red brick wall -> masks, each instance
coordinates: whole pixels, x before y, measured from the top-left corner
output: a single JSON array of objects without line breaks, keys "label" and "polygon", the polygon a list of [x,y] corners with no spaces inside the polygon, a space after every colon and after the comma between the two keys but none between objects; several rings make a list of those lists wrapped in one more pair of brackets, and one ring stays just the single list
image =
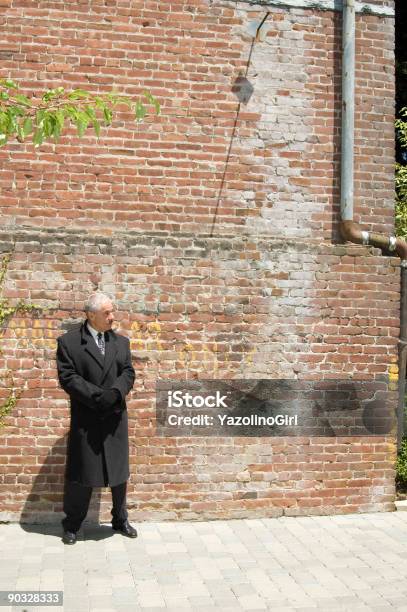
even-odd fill
[{"label": "red brick wall", "polygon": [[[16,143],[1,151],[1,208],[5,222],[28,224],[35,227],[111,227],[114,222],[127,229],[201,232],[210,229],[215,219],[217,231],[310,235],[311,229],[328,238],[337,214],[340,111],[340,13],[270,8],[268,39],[254,45],[248,76],[255,90],[248,106],[242,106],[237,118],[238,102],[231,90],[238,73],[245,71],[252,41],[246,30],[247,22],[264,17],[266,10],[250,10],[244,2],[234,9],[196,1],[188,3],[171,1],[170,10],[159,10],[154,2],[77,3],[74,12],[69,4],[47,2],[36,8],[15,1],[6,11],[1,25],[7,40],[2,56],[2,72],[20,80],[27,92],[49,86],[84,87],[93,92],[110,90],[113,86],[122,93],[135,96],[147,87],[162,102],[162,115],[136,127],[125,114],[97,141],[90,131],[82,140],[69,133],[58,145],[44,144],[38,149]],[[356,213],[377,231],[390,230],[393,223],[393,124],[394,92],[393,19],[359,14],[357,28]],[[226,160],[235,122],[236,126],[228,166]]]},{"label": "red brick wall", "polygon": [[[154,385],[156,378],[372,377],[396,372],[399,295],[398,261],[369,248],[336,244],[339,211],[340,61],[341,18],[339,12],[252,6],[243,3],[190,1],[163,5],[148,1],[85,3],[78,4],[6,2],[0,22],[6,41],[1,52],[2,73],[18,80],[27,92],[50,86],[82,87],[95,92],[116,88],[122,93],[135,96],[147,87],[161,101],[162,113],[137,127],[124,112],[98,141],[90,131],[81,140],[71,131],[55,145],[10,144],[0,151],[0,204],[4,229],[0,237],[0,252],[13,254],[3,286],[3,298],[30,300],[46,308],[43,315],[27,314],[12,318],[4,332],[0,362],[4,385],[11,385],[8,369],[22,395],[0,434],[0,516],[51,519],[60,511],[66,434],[69,420],[68,403],[55,378],[55,338],[64,331],[65,322],[80,318],[83,300],[95,287],[112,294],[117,300],[121,329],[129,335],[138,376],[129,404],[132,473],[128,500],[134,518],[263,516],[393,509],[394,493],[394,443],[392,438],[164,439],[154,436]],[[367,229],[387,233],[393,230],[394,94],[393,19],[365,14],[357,16],[357,62],[355,218]],[[250,55],[247,77],[255,90],[248,105],[239,105],[232,88],[236,78],[245,72]],[[248,22],[262,18],[269,11],[267,40],[253,44],[246,30]],[[109,495],[104,491],[92,508],[106,519],[109,515]]]}]

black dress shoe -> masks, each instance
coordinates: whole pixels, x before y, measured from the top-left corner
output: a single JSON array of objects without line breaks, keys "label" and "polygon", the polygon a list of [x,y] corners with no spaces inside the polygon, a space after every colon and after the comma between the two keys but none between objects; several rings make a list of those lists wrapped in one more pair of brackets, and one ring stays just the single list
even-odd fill
[{"label": "black dress shoe", "polygon": [[116,526],[112,525],[113,531],[117,531],[126,536],[132,538],[136,538],[138,534],[137,535],[137,530],[133,527],[132,527],[128,521],[125,521],[122,525]]},{"label": "black dress shoe", "polygon": [[75,532],[65,531],[64,530],[63,539],[62,537],[64,544],[68,544],[70,545],[75,544],[77,540],[77,536]]}]

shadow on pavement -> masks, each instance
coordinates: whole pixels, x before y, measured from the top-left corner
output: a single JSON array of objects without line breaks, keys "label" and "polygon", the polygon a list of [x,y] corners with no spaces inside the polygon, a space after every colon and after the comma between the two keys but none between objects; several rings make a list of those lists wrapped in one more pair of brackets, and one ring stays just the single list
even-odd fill
[{"label": "shadow on pavement", "polygon": [[[45,457],[39,471],[35,476],[31,490],[26,499],[20,517],[20,526],[24,531],[49,535],[54,535],[60,539],[62,532],[61,520],[64,516],[63,509],[63,498],[65,479],[66,451],[67,434],[58,439]],[[85,539],[103,539],[109,535],[113,535],[111,528],[102,526],[98,527],[101,499],[101,489],[95,488],[92,493],[88,516],[79,533],[79,540],[84,532],[98,533],[100,529],[105,529],[105,535],[93,537],[93,535]],[[33,452],[42,449],[33,447]]]}]

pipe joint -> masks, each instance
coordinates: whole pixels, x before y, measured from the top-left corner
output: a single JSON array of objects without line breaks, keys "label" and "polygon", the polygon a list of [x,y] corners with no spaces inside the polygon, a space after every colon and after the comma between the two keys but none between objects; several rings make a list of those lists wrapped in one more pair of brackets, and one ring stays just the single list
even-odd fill
[{"label": "pipe joint", "polygon": [[369,244],[370,236],[368,231],[361,231],[362,240],[362,244],[364,245],[368,245]]},{"label": "pipe joint", "polygon": [[396,237],[394,236],[390,236],[389,239],[389,243],[388,250],[391,252],[396,250],[396,245],[397,247],[396,241]]}]

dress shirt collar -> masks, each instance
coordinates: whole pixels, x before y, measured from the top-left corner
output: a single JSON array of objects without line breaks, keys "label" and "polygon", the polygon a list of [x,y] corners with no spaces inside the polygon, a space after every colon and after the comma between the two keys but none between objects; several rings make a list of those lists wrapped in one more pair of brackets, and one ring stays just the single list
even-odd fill
[{"label": "dress shirt collar", "polygon": [[[92,327],[89,322],[88,320],[87,322],[87,327],[89,331],[93,337],[96,343],[98,343],[97,340],[97,336],[99,332]],[[103,331],[102,333],[103,337],[104,337]]]}]

